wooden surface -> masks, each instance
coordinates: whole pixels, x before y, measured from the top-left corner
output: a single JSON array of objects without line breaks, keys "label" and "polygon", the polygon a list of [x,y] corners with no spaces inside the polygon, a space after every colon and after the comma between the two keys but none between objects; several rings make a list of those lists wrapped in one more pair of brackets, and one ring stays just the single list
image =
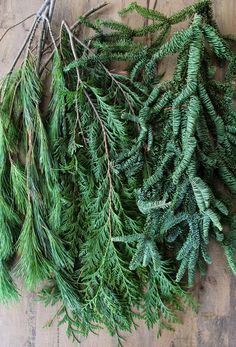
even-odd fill
[{"label": "wooden surface", "polygon": [[[155,329],[148,331],[141,323],[138,330],[128,336],[124,346],[129,347],[236,347],[236,279],[230,275],[221,250],[215,244],[211,250],[214,264],[210,267],[205,279],[195,285],[195,293],[200,303],[200,308],[197,315],[189,311],[182,315],[184,325],[177,326],[174,333],[164,332],[161,338],[157,340],[155,334]],[[59,330],[56,325],[50,328],[42,328],[56,310],[50,308],[45,308],[42,303],[35,301],[35,294],[22,291],[22,299],[19,303],[10,307],[0,306],[0,347],[73,347],[79,345],[67,340],[63,326]],[[34,12],[40,7],[42,0],[0,0],[0,35],[10,26]],[[0,44],[0,75],[4,74],[10,66],[30,26],[30,20],[11,31]],[[70,24],[80,15],[102,0],[57,0],[54,18],[54,23],[58,23],[62,17]],[[226,34],[231,33],[236,34],[236,0],[213,0],[216,19],[222,31]],[[90,335],[87,339],[81,339],[80,347],[116,347],[116,340],[105,333],[101,332],[99,336]],[[169,14],[193,2],[192,0],[157,0],[157,9]],[[117,18],[117,11],[130,2],[126,0],[110,0],[110,5],[101,13],[103,17]],[[124,20],[135,26],[141,25],[143,21],[136,15],[133,15]],[[147,1],[139,0],[140,4],[153,6],[154,0]],[[171,60],[165,63],[165,69],[171,69]]]}]

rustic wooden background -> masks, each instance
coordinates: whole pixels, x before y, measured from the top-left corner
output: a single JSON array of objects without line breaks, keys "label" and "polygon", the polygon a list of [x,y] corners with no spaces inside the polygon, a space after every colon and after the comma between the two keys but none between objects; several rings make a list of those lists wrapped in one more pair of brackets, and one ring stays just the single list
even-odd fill
[{"label": "rustic wooden background", "polygon": [[[131,336],[127,336],[125,347],[232,347],[236,347],[236,279],[230,275],[221,250],[215,244],[211,250],[214,264],[210,267],[205,279],[196,283],[195,293],[201,305],[197,315],[189,311],[182,315],[183,325],[177,326],[174,333],[164,332],[160,339],[156,340],[155,329],[148,331],[143,324]],[[35,295],[22,290],[22,297],[21,302],[10,307],[0,306],[0,347],[74,347],[79,345],[68,340],[63,327],[57,328],[56,324],[50,328],[43,328],[46,322],[52,317],[55,310],[51,308],[45,308],[42,303],[35,301]],[[0,36],[9,27],[34,12],[40,7],[42,0],[0,0]],[[4,74],[10,66],[31,24],[29,20],[8,33],[8,34],[0,44],[0,75]],[[95,5],[102,2],[100,0],[57,0],[54,17],[54,23],[58,23],[63,17],[71,25],[77,17]],[[224,34],[232,33],[236,35],[236,0],[213,0],[216,20]],[[81,339],[81,347],[116,347],[116,340],[103,331],[99,336],[91,335],[86,339]],[[193,0],[158,0],[156,8],[168,14],[194,2]],[[129,0],[110,0],[110,5],[98,15],[108,18],[117,18],[117,11],[129,3]],[[124,20],[135,26],[143,24],[139,16],[133,15]],[[153,7],[155,0],[139,0],[138,2],[143,5]],[[171,68],[171,61],[166,61],[165,66],[166,71]]]}]

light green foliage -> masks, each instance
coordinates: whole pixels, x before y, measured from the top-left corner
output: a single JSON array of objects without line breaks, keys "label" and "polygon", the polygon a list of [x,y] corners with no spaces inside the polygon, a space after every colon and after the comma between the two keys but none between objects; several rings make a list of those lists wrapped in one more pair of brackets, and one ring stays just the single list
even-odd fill
[{"label": "light green foliage", "polygon": [[[32,289],[43,279],[48,278],[54,267],[71,267],[71,261],[66,253],[63,240],[59,239],[56,234],[58,225],[51,225],[51,216],[58,211],[56,207],[60,202],[61,198],[59,193],[60,187],[53,170],[46,134],[40,113],[41,91],[40,80],[37,74],[33,57],[28,56],[18,71],[5,79],[2,84],[1,97],[3,101],[1,105],[1,158],[2,162],[1,179],[1,206],[0,211],[1,217],[2,249],[5,253],[0,256],[4,274],[8,268],[5,263],[18,250],[20,258],[16,268],[18,273],[23,276],[27,287]],[[16,291],[8,274],[6,285],[2,284],[2,290],[12,287],[12,297],[16,296]],[[56,263],[52,266],[51,261]]]}]

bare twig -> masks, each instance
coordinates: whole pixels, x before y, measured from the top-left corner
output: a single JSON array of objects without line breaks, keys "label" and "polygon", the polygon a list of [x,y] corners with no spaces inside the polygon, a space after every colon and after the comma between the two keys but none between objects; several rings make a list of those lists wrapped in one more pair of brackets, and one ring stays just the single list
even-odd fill
[{"label": "bare twig", "polygon": [[9,75],[12,72],[16,65],[20,57],[26,46],[28,42],[31,37],[32,33],[33,33],[37,23],[38,23],[38,16],[32,25],[30,29],[29,33],[25,39],[19,51],[18,52],[17,56],[15,58],[9,71]]},{"label": "bare twig", "polygon": [[52,45],[53,43],[55,49],[57,49],[57,45],[52,32],[51,25],[49,19],[45,16],[43,16],[44,19],[47,24],[48,28],[47,27],[48,31],[48,32],[51,38],[52,42]]},{"label": "bare twig", "polygon": [[[101,9],[109,4],[110,3],[105,2],[91,9],[84,13],[81,17],[86,18],[88,18],[90,16],[94,13]],[[81,24],[80,19],[78,20],[71,26],[70,25],[70,30],[73,31]],[[60,34],[56,39],[56,41],[59,41],[60,39]],[[48,45],[46,49],[47,50],[53,45]]]},{"label": "bare twig", "polygon": [[30,19],[35,16],[36,16],[36,13],[33,13],[17,23],[8,28],[3,34],[0,38],[0,43],[9,31],[23,23],[29,19]]},{"label": "bare twig", "polygon": [[18,52],[17,56],[15,58],[9,71],[9,75],[12,72],[16,65],[18,61],[30,38],[32,33],[33,33],[35,27],[38,20],[38,16],[37,18],[32,25],[30,29],[29,33],[25,39],[19,51]]},{"label": "bare twig", "polygon": [[159,0],[155,0],[153,7],[153,10],[155,10],[157,5],[157,1]]},{"label": "bare twig", "polygon": [[52,19],[52,18],[54,11],[56,0],[51,0],[51,2],[49,10],[48,18],[50,23],[51,23]]},{"label": "bare twig", "polygon": [[[70,43],[73,55],[75,60],[78,60],[78,58],[74,44],[73,40],[74,38],[74,36],[71,31],[69,27],[65,21],[62,21],[62,23],[61,27],[63,27],[64,26],[69,36]],[[76,70],[79,83],[80,81],[80,75],[79,70],[77,67]]]},{"label": "bare twig", "polygon": [[[110,3],[105,2],[93,8],[86,12],[83,16],[84,18],[88,18],[90,16],[94,13],[108,5]],[[80,23],[80,20],[77,20],[70,28],[71,32],[72,30],[73,32]]]},{"label": "bare twig", "polygon": [[57,46],[59,48],[60,52],[61,55],[64,60],[64,57],[62,47],[62,37],[63,27],[63,23],[61,23],[61,25],[59,35],[60,38],[59,39]]},{"label": "bare twig", "polygon": [[[46,15],[50,23],[51,23],[52,19],[55,6],[56,2],[56,0],[51,0],[48,13]],[[46,38],[48,34],[48,30],[49,30],[48,28],[45,32],[45,36]],[[44,53],[43,51],[44,47],[42,49],[42,54]]]},{"label": "bare twig", "polygon": [[50,0],[46,0],[43,4],[39,10],[36,15],[36,17],[31,27],[29,32],[22,45],[9,71],[10,74],[12,72],[27,44],[29,42],[32,40],[32,36],[36,29],[41,19],[41,17],[47,7],[50,3]]},{"label": "bare twig", "polygon": [[[46,22],[45,18],[43,18],[42,27],[41,33],[38,45],[37,62],[37,71],[39,71],[40,63],[42,55],[42,50],[44,47],[46,35],[47,35],[45,30],[45,26]],[[50,5],[48,5],[45,11],[45,17],[48,17],[50,9]]]}]

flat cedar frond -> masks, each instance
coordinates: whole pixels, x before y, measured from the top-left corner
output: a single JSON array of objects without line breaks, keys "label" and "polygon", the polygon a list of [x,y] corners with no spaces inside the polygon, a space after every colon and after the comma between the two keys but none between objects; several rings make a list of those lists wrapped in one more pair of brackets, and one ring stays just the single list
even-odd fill
[{"label": "flat cedar frond", "polygon": [[[72,136],[69,148],[65,147],[65,153],[64,158],[68,157],[70,164],[72,159],[76,161],[76,166],[66,165],[62,162],[58,162],[58,167],[68,168],[67,182],[70,178],[72,186],[76,184],[82,195],[82,199],[77,202],[81,204],[77,208],[87,232],[81,231],[81,237],[83,242],[79,256],[81,263],[81,274],[78,279],[81,289],[84,313],[89,309],[98,314],[93,317],[94,322],[106,325],[111,333],[115,334],[120,328],[129,330],[132,324],[131,306],[141,299],[141,290],[137,287],[138,281],[138,276],[127,270],[128,263],[120,252],[111,241],[111,236],[126,233],[130,227],[138,229],[137,223],[123,210],[122,201],[119,192],[121,185],[119,178],[113,173],[112,162],[117,154],[121,149],[119,144],[127,142],[124,125],[120,119],[120,107],[118,103],[111,102],[122,95],[129,95],[128,109],[131,102],[134,108],[139,100],[135,93],[129,93],[129,90],[122,87],[122,82],[116,81],[114,76],[108,75],[99,60],[99,69],[106,79],[99,80],[91,86],[84,70],[80,70],[81,76],[86,76],[86,80],[81,80],[73,96],[75,101],[71,100],[72,93],[61,74],[61,80],[66,95],[62,96],[69,107],[67,112],[71,115],[67,124],[60,123],[60,128],[54,133],[63,134],[63,128],[68,130],[68,139]],[[98,83],[105,82],[110,84],[109,94],[105,94]],[[53,124],[59,124],[56,116],[63,121],[60,114],[54,113],[52,119]],[[84,179],[80,183],[74,182],[74,177],[82,178],[79,170],[83,170]],[[113,281],[112,274],[115,270],[116,275]],[[72,152],[68,150],[74,143]],[[87,73],[91,71],[86,67]],[[70,222],[65,219],[65,224]]]}]

